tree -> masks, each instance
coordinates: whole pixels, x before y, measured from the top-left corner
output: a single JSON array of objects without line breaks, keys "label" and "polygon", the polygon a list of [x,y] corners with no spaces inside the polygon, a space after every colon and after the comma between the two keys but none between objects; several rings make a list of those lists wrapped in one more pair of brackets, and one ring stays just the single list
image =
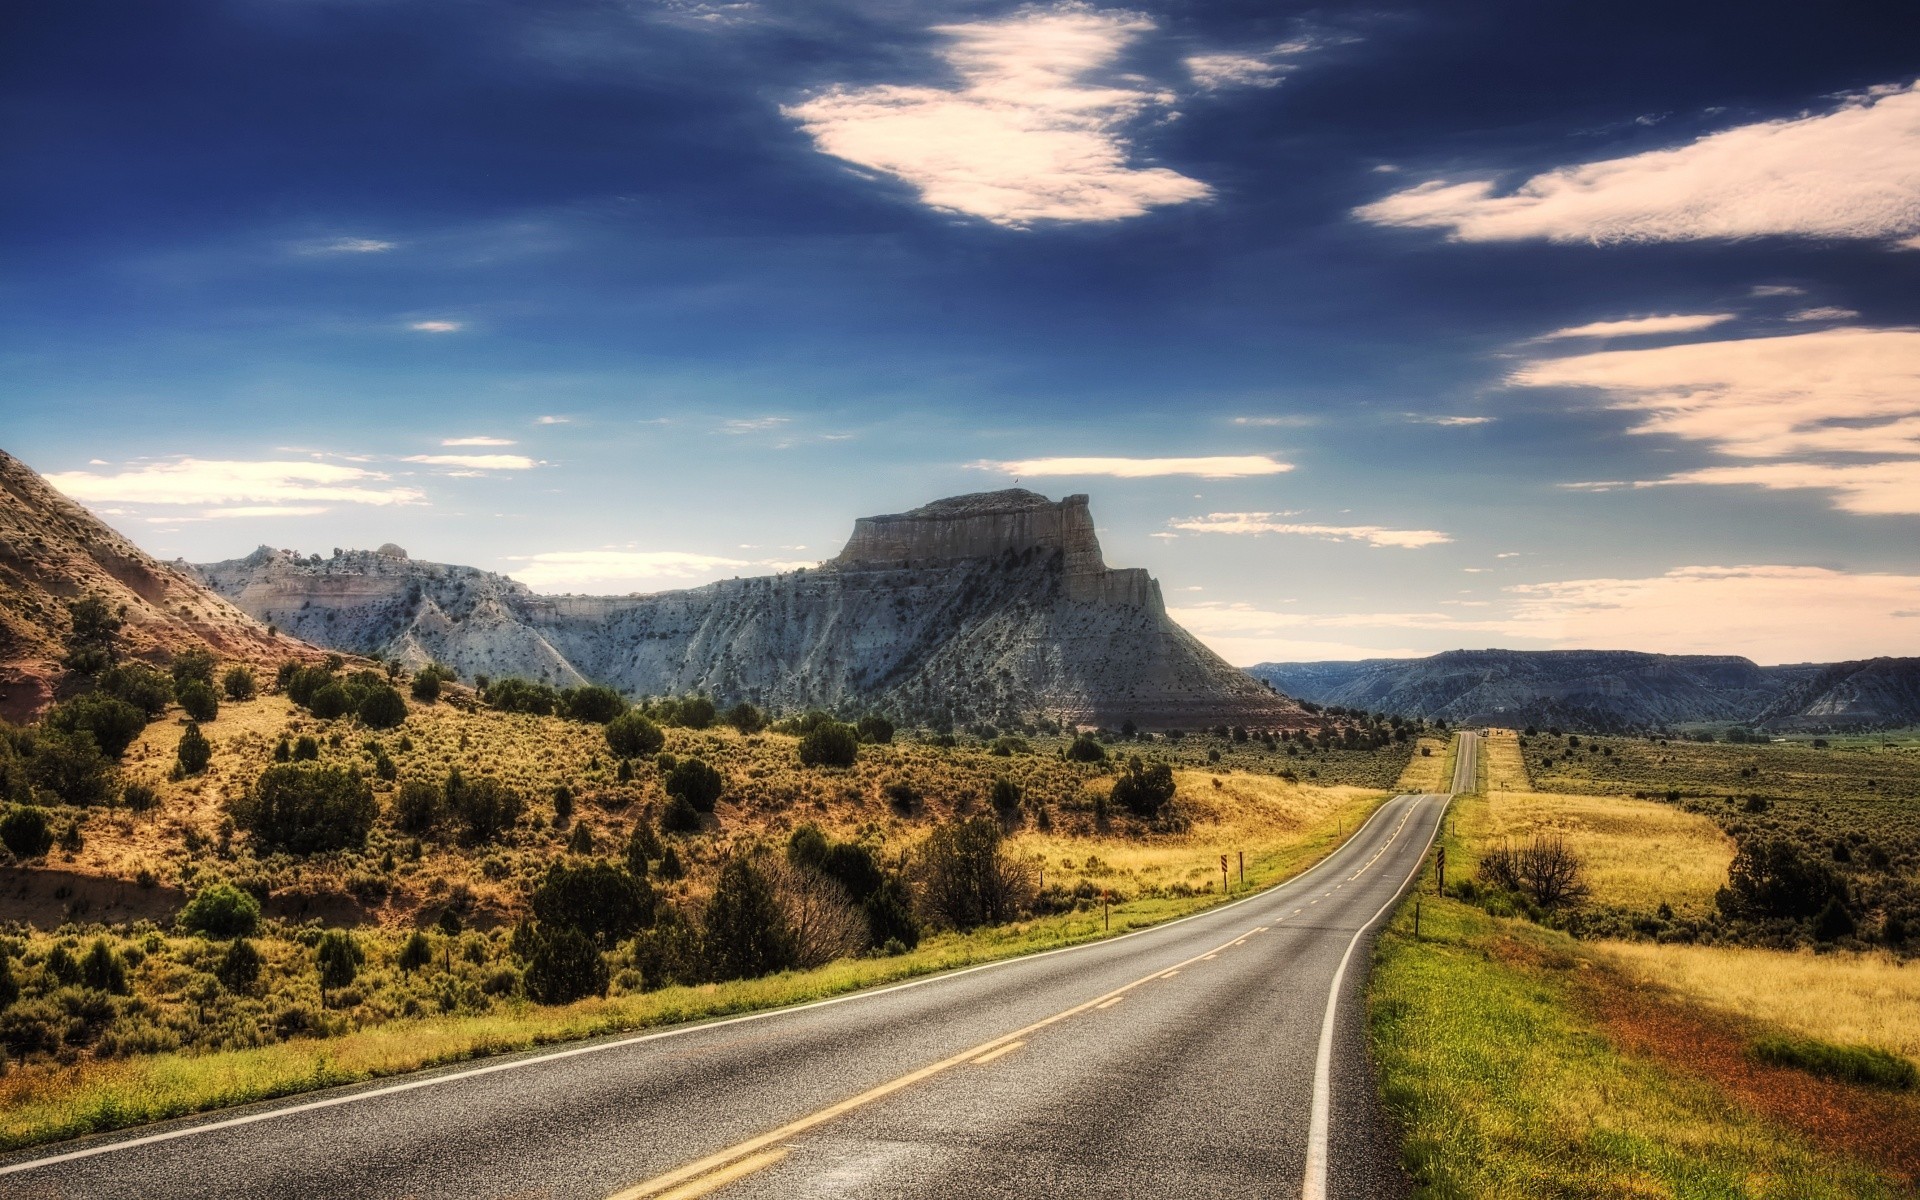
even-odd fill
[{"label": "tree", "polygon": [[762,711],[751,703],[741,702],[729,708],[724,715],[723,720],[741,734],[750,735],[760,732],[766,727],[767,721]]},{"label": "tree", "polygon": [[1004,818],[1010,818],[1018,813],[1023,791],[1019,784],[1006,776],[997,777],[992,786],[990,797],[993,808]]},{"label": "tree", "polygon": [[513,826],[524,810],[524,800],[520,793],[493,777],[485,776],[469,781],[456,769],[448,777],[443,792],[445,810],[463,825],[463,836],[470,843],[477,844],[494,840]]},{"label": "tree", "polygon": [[257,982],[265,960],[253,943],[242,937],[237,937],[229,945],[216,968],[216,976],[228,990],[238,993],[249,992]]},{"label": "tree", "polygon": [[427,935],[416,929],[404,943],[397,957],[396,965],[403,974],[410,974],[414,971],[429,964],[432,958],[432,947]]},{"label": "tree", "polygon": [[705,956],[712,978],[722,981],[763,976],[792,967],[797,962],[797,949],[782,906],[766,873],[750,858],[738,855],[723,866],[705,913]]},{"label": "tree", "polygon": [[1786,838],[1751,837],[1740,840],[1728,871],[1728,886],[1717,893],[1716,902],[1722,911],[1733,918],[1781,918],[1804,920],[1818,914],[1834,899],[1845,905],[1845,885],[1833,868]]},{"label": "tree", "polygon": [[305,707],[316,717],[323,720],[332,720],[344,716],[353,709],[353,701],[345,687],[337,681],[329,681],[312,693]]},{"label": "tree", "polygon": [[162,715],[174,700],[174,687],[170,676],[145,663],[131,662],[115,666],[101,673],[96,682],[96,691],[130,703],[142,710],[150,721]]},{"label": "tree", "polygon": [[1078,735],[1065,751],[1065,757],[1071,761],[1086,763],[1095,763],[1104,762],[1108,756],[1105,749],[1095,738],[1083,733]]},{"label": "tree", "polygon": [[1001,825],[991,817],[978,816],[936,827],[919,848],[915,864],[921,899],[930,916],[961,931],[1010,920],[1031,900],[1034,888],[1030,867],[1005,853]]},{"label": "tree", "polygon": [[114,759],[121,758],[148,723],[146,713],[134,705],[111,696],[95,692],[71,700],[53,709],[46,717],[47,728],[69,734],[85,732],[91,735],[101,752]]},{"label": "tree", "polygon": [[189,776],[198,774],[205,770],[212,758],[212,746],[195,721],[189,721],[177,746],[177,760],[182,773]]},{"label": "tree", "polygon": [[15,857],[23,860],[41,857],[50,851],[54,842],[54,835],[43,810],[33,806],[17,806],[9,809],[0,820],[0,841]]},{"label": "tree", "polygon": [[323,933],[315,948],[315,960],[323,998],[328,989],[344,988],[355,980],[360,965],[364,960],[364,951],[350,932],[340,929],[329,929]]},{"label": "tree", "polygon": [[343,768],[289,764],[266,767],[249,794],[232,805],[234,820],[267,847],[302,854],[362,846],[378,810],[370,786],[355,773]]},{"label": "tree", "polygon": [[858,737],[854,727],[830,721],[819,725],[803,736],[798,749],[799,760],[805,767],[851,767],[855,763],[858,753]]},{"label": "tree", "polygon": [[628,710],[625,698],[612,688],[600,685],[588,685],[564,692],[564,715],[572,720],[605,725]]},{"label": "tree", "polygon": [[219,939],[242,937],[253,933],[259,924],[260,903],[249,893],[229,883],[221,882],[207,886],[192,896],[176,917],[176,923],[182,931]]},{"label": "tree", "polygon": [[672,796],[661,813],[661,828],[667,833],[687,833],[697,831],[701,826],[701,815],[684,797]]},{"label": "tree", "polygon": [[64,661],[69,669],[80,674],[96,674],[114,664],[118,656],[116,638],[124,622],[100,596],[88,596],[69,604],[69,631],[66,641],[68,652]]},{"label": "tree", "polygon": [[725,781],[718,771],[699,758],[689,758],[676,764],[664,780],[664,788],[669,796],[684,801],[698,812],[712,813],[725,787]]},{"label": "tree", "polygon": [[1141,759],[1136,756],[1129,759],[1128,770],[1116,779],[1110,794],[1113,803],[1138,816],[1149,817],[1157,815],[1166,804],[1173,799],[1176,788],[1170,765],[1156,762],[1152,767],[1143,767]]},{"label": "tree", "polygon": [[636,879],[645,879],[648,874],[648,861],[661,857],[662,847],[649,819],[644,815],[635,825],[626,844],[625,859],[628,870]]},{"label": "tree", "polygon": [[867,945],[868,925],[864,915],[841,885],[820,871],[796,865],[790,860],[766,859],[761,866],[771,882],[792,943],[793,965],[802,968],[816,967],[859,951]]},{"label": "tree", "polygon": [[483,696],[489,705],[499,710],[538,715],[551,715],[560,704],[560,695],[555,689],[547,685],[517,678],[494,680],[483,689]]},{"label": "tree", "polygon": [[551,867],[532,898],[532,912],[544,929],[576,929],[603,947],[628,938],[651,922],[655,899],[651,886],[631,873],[606,863],[589,863],[575,866],[559,863]]},{"label": "tree", "polygon": [[659,707],[661,719],[667,723],[691,729],[706,729],[714,723],[717,715],[715,707],[711,700],[700,696],[691,696],[680,699],[663,702]]},{"label": "tree", "polygon": [[229,668],[222,677],[222,688],[228,700],[237,702],[250,700],[254,698],[258,690],[257,681],[251,668],[243,665],[236,665]]},{"label": "tree", "polygon": [[194,722],[207,722],[217,718],[219,707],[219,698],[212,686],[195,678],[179,683],[176,689],[176,697],[186,715]]},{"label": "tree", "polygon": [[431,704],[437,701],[441,693],[442,681],[439,674],[431,666],[416,673],[411,683],[410,689],[413,700],[426,704]]},{"label": "tree", "polygon": [[1813,923],[1813,932],[1816,939],[1822,942],[1832,942],[1844,937],[1851,937],[1857,932],[1857,923],[1839,897],[1829,897],[1826,904],[1815,917]]},{"label": "tree", "polygon": [[102,936],[95,939],[81,962],[81,979],[85,986],[111,994],[124,995],[129,993],[126,962]]},{"label": "tree", "polygon": [[542,1004],[564,1004],[592,995],[604,995],[610,982],[606,963],[592,941],[572,927],[540,932],[534,938],[525,980],[529,997]]},{"label": "tree", "polygon": [[657,753],[664,745],[665,739],[658,726],[637,711],[629,711],[607,723],[604,736],[611,752],[622,758],[645,758]]},{"label": "tree", "polygon": [[860,741],[871,744],[886,744],[892,741],[895,731],[894,724],[884,716],[876,714],[870,714],[860,718],[855,729]]},{"label": "tree", "polygon": [[357,714],[362,723],[372,729],[389,729],[397,727],[405,721],[408,713],[406,702],[399,691],[390,686],[382,685],[372,689],[358,702]]},{"label": "tree", "polygon": [[27,766],[27,777],[36,788],[66,804],[88,806],[107,803],[114,795],[114,778],[111,764],[101,752],[91,733],[83,730],[71,733],[43,732],[35,739],[33,755]]},{"label": "tree", "polygon": [[169,669],[177,688],[189,682],[197,682],[212,687],[217,662],[211,652],[204,648],[193,648],[182,652],[173,659]]}]

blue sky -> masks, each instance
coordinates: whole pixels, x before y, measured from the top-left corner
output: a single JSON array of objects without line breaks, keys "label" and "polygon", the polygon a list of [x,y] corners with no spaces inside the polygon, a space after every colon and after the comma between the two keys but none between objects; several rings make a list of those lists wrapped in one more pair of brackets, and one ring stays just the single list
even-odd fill
[{"label": "blue sky", "polygon": [[544,590],[648,591],[816,561],[837,551],[855,516],[1008,484],[1091,494],[1110,563],[1153,569],[1176,615],[1235,662],[1419,653],[1460,646],[1600,646],[1747,654],[1767,662],[1920,652],[1920,17],[1908,4],[1806,6],[1486,3],[1296,7],[1270,4],[488,3],[481,0],[183,0],[163,6],[73,2],[15,16],[0,81],[6,136],[0,287],[1,443],[160,556],[230,558],[263,543],[315,551],[396,541],[418,556],[508,571]]}]

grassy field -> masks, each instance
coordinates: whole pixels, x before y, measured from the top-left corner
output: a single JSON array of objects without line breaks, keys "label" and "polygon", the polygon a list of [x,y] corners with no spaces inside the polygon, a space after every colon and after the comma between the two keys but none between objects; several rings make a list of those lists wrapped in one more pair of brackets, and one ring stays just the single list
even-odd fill
[{"label": "grassy field", "polygon": [[1449,740],[1434,736],[1422,736],[1417,741],[1414,754],[1410,757],[1402,774],[1393,786],[1397,793],[1431,794],[1445,791],[1450,781],[1452,761]]}]

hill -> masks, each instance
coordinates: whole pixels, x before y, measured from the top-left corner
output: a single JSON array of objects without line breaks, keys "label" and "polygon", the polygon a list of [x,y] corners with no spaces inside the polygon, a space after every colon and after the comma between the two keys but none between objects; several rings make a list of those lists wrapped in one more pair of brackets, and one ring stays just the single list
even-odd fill
[{"label": "hill", "polygon": [[1920,658],[1882,658],[1833,664],[1795,682],[1759,715],[1759,721],[1769,728],[1811,730],[1871,727],[1896,727],[1920,724]]},{"label": "hill", "polygon": [[655,594],[612,597],[538,595],[504,575],[411,559],[397,547],[310,557],[264,547],[245,558],[195,567],[203,581],[257,619],[324,646],[419,664],[438,659],[467,677],[516,675],[560,684],[605,683],[634,696],[698,693],[777,709],[882,707],[907,720],[1016,723],[1037,718],[1092,725],[1191,728],[1223,724],[1292,729],[1319,724],[1295,703],[1226,663],[1168,618],[1157,582],[1143,570],[1106,567],[1085,495],[1054,501],[1022,488],[943,499],[905,513],[859,519],[842,553],[818,568]]},{"label": "hill", "polygon": [[69,603],[96,596],[124,622],[119,640],[133,656],[163,661],[186,649],[208,649],[221,659],[269,666],[313,651],[288,639],[274,636],[259,623],[201,585],[193,575],[158,562],[55,489],[19,460],[0,450],[0,718],[20,720],[40,711],[56,696],[70,627]]}]

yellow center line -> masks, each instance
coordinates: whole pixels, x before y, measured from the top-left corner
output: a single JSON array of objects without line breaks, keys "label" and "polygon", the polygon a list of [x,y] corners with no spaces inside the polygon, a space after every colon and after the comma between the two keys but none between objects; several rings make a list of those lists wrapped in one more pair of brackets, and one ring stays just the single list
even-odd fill
[{"label": "yellow center line", "polygon": [[1209,961],[1218,957],[1218,951],[1204,956],[1202,961]]},{"label": "yellow center line", "polygon": [[[743,1158],[718,1170],[702,1176],[669,1191],[657,1194],[657,1200],[689,1200],[706,1195],[751,1174],[781,1161],[790,1154],[790,1148],[782,1146]],[[626,1200],[631,1195],[642,1194],[633,1192],[621,1192],[611,1200]]]},{"label": "yellow center line", "polygon": [[1024,1046],[1027,1041],[1021,1040],[1008,1043],[972,1059],[972,1065],[985,1065]]},{"label": "yellow center line", "polygon": [[1118,1004],[1125,998],[1118,996],[1095,1005],[1096,1009],[1106,1009]]},{"label": "yellow center line", "polygon": [[612,1195],[608,1200],[636,1200],[697,1195],[703,1192],[684,1193],[671,1190],[699,1180],[722,1167],[745,1160],[809,1130],[960,1065],[970,1063],[1010,1043],[1020,1043],[1034,1033],[1120,997],[1152,980],[1172,977],[1182,968],[1222,949],[1226,943],[1177,963],[1174,967],[1142,977],[1099,996],[901,1076],[849,1098],[817,1110],[777,1128],[714,1153]]}]

